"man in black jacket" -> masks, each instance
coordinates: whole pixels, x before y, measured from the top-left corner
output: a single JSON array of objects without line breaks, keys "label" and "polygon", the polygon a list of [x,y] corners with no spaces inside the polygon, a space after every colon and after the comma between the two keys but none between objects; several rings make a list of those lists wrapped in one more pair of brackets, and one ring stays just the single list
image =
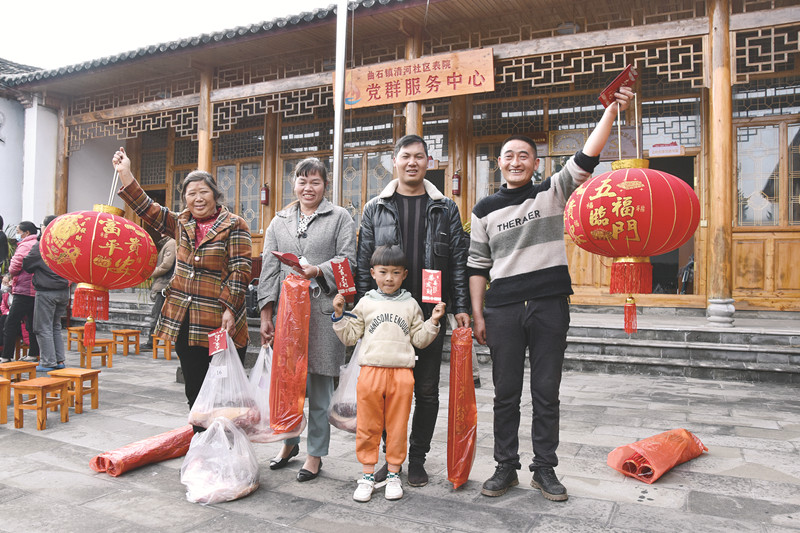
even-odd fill
[{"label": "man in black jacket", "polygon": [[[396,143],[393,160],[397,178],[391,181],[381,193],[366,204],[363,212],[358,242],[356,284],[359,297],[376,287],[370,273],[370,259],[377,246],[398,245],[404,250],[409,264],[408,275],[402,286],[409,291],[421,306],[426,319],[430,317],[434,305],[421,302],[423,269],[439,270],[442,274],[442,298],[446,303],[448,312],[454,314],[459,326],[468,327],[470,306],[466,262],[468,254],[469,240],[464,231],[457,205],[424,178],[427,170],[428,156],[427,143],[418,135],[406,135]],[[439,408],[438,387],[445,328],[441,328],[439,337],[424,350],[418,350],[414,376],[415,409],[410,436],[408,482],[410,486],[424,486],[429,480],[423,465],[431,443]],[[387,469],[385,465],[375,473],[375,482],[385,480]]]},{"label": "man in black jacket", "polygon": [[[52,271],[43,261],[40,249],[40,242],[36,242],[23,260],[23,270],[33,274],[33,285],[36,290],[34,310],[33,332],[36,336],[40,350],[40,364],[36,369],[40,372],[46,372],[65,367],[65,349],[61,325],[61,317],[66,314],[66,308],[70,300],[69,282]],[[42,232],[57,216],[49,215],[44,220],[41,227]]]}]

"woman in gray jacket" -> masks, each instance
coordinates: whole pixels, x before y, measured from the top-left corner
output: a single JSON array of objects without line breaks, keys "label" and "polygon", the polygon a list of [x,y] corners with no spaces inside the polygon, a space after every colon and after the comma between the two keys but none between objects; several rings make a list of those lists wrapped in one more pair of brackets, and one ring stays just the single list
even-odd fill
[{"label": "woman in gray jacket", "polygon": [[[332,301],[337,292],[331,261],[347,258],[351,265],[355,265],[355,226],[352,218],[346,210],[329,202],[324,196],[328,183],[327,171],[323,163],[315,158],[307,158],[299,163],[295,169],[294,188],[297,199],[275,215],[267,230],[264,241],[263,264],[258,287],[258,304],[261,310],[261,340],[264,345],[272,341],[274,332],[273,319],[282,281],[291,272],[312,280],[311,316],[309,330],[307,392],[309,407],[307,457],[296,478],[302,482],[316,478],[322,467],[322,457],[328,454],[330,431],[327,412],[334,389],[334,381],[345,358],[345,348],[332,330],[330,319],[333,310]],[[270,469],[283,468],[299,451],[299,437],[285,440],[282,450],[270,463]],[[296,271],[282,263],[273,255],[272,251],[294,253],[304,266]]]}]

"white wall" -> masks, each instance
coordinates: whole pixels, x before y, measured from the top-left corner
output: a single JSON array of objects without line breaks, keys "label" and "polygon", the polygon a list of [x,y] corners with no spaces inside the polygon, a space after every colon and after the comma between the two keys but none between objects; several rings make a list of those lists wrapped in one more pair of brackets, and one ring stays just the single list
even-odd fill
[{"label": "white wall", "polygon": [[23,150],[25,117],[24,108],[15,100],[0,98],[0,215],[4,220],[4,225],[16,224],[22,220]]},{"label": "white wall", "polygon": [[34,97],[32,106],[25,110],[25,128],[23,162],[22,205],[22,219],[32,221],[38,225],[49,214],[53,214],[55,209],[55,187],[57,152],[58,116],[54,110],[40,106],[37,97]]},{"label": "white wall", "polygon": [[[107,204],[112,185],[114,172],[111,160],[115,151],[121,146],[125,147],[125,142],[113,137],[88,140],[75,152],[69,158],[68,212],[90,210],[94,204]],[[117,196],[115,191],[112,204],[117,207],[124,208],[124,202]]]}]

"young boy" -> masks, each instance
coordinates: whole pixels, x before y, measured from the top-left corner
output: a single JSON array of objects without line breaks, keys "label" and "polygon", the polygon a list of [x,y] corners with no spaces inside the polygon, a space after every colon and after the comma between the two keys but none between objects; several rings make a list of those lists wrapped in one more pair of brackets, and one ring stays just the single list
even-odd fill
[{"label": "young boy", "polygon": [[415,348],[426,348],[439,334],[439,322],[445,312],[445,303],[436,304],[429,321],[424,321],[421,307],[401,285],[408,274],[406,257],[400,246],[380,246],[372,254],[370,272],[378,288],[365,294],[351,313],[343,313],[345,301],[341,293],[334,298],[333,329],[344,344],[353,345],[363,336],[359,358],[360,368],[357,389],[357,420],[356,447],[357,457],[363,466],[363,473],[353,497],[357,502],[369,501],[375,486],[374,471],[378,458],[382,431],[386,431],[386,459],[388,466],[385,494],[386,499],[395,500],[402,498],[403,492],[399,472],[407,452],[407,428],[414,386]]}]

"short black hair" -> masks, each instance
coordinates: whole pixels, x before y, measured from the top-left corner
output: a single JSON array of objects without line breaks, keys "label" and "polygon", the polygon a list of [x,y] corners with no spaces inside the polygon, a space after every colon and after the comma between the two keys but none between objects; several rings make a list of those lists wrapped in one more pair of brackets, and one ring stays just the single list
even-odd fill
[{"label": "short black hair", "polygon": [[310,157],[299,162],[296,167],[294,173],[293,181],[298,177],[308,177],[309,175],[318,174],[322,179],[326,188],[328,185],[328,174],[327,169],[324,164],[318,158]]},{"label": "short black hair", "polygon": [[406,256],[402,249],[396,245],[385,245],[376,248],[371,258],[370,264],[371,268],[379,265],[386,266],[393,266],[408,268],[408,264]]},{"label": "short black hair", "polygon": [[426,142],[423,138],[418,135],[414,134],[410,134],[404,136],[398,140],[395,146],[393,156],[396,158],[400,150],[405,147],[412,144],[418,143],[422,144],[426,156],[428,156],[428,147]]},{"label": "short black hair", "polygon": [[20,231],[28,233],[34,235],[38,233],[38,229],[33,222],[29,221],[21,221],[17,227]]},{"label": "short black hair", "polygon": [[218,205],[221,202],[222,194],[217,185],[216,181],[212,175],[208,172],[197,169],[190,172],[184,179],[182,183],[182,189],[181,196],[185,206],[187,205],[186,198],[186,192],[189,184],[195,182],[203,182],[210,188],[213,194],[214,200]]},{"label": "short black hair", "polygon": [[529,137],[521,134],[516,134],[507,138],[502,142],[501,147],[506,145],[510,141],[518,140],[524,142],[528,144],[532,147],[533,151],[533,157],[538,159],[538,152],[535,141]]}]

